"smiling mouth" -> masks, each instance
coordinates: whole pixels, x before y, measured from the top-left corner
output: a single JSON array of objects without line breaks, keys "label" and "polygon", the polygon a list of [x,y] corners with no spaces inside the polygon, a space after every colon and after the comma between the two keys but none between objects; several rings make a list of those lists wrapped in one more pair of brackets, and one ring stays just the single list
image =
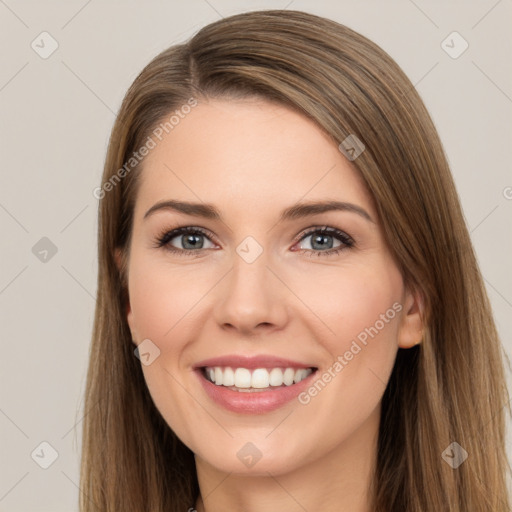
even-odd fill
[{"label": "smiling mouth", "polygon": [[201,368],[201,373],[205,379],[217,386],[240,392],[258,392],[267,391],[284,387],[289,387],[302,381],[318,369],[314,367],[304,368],[281,367],[269,368],[261,368],[251,369],[240,367],[235,368],[227,366],[210,366]]}]

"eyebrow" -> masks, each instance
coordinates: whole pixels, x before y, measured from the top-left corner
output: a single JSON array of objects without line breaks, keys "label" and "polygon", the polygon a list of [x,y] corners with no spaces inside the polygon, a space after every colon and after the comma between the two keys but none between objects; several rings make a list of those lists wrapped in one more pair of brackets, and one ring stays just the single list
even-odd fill
[{"label": "eyebrow", "polygon": [[[290,220],[311,216],[332,211],[343,211],[355,213],[359,215],[369,222],[375,223],[371,216],[361,207],[352,203],[329,200],[304,203],[299,203],[283,210],[280,216],[280,222]],[[196,203],[173,200],[167,200],[156,203],[144,214],[144,220],[157,211],[165,210],[169,210],[213,220],[222,220],[222,216],[215,206],[205,203]]]}]

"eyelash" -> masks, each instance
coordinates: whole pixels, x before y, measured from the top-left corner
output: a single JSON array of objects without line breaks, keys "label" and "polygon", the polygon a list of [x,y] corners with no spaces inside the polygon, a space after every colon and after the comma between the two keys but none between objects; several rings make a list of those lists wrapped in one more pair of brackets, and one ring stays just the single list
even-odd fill
[{"label": "eyelash", "polygon": [[[313,227],[296,238],[296,243],[309,236],[315,234],[327,234],[335,237],[343,244],[338,247],[323,251],[311,249],[299,249],[295,252],[305,253],[311,257],[315,255],[319,256],[334,256],[346,249],[352,248],[355,244],[352,238],[342,231],[328,226]],[[172,239],[183,234],[200,234],[210,239],[216,239],[207,231],[198,227],[186,226],[163,232],[155,239],[155,248],[163,248],[177,255],[184,256],[188,253],[194,257],[200,256],[203,251],[208,249],[187,250],[174,247],[169,244]]]}]

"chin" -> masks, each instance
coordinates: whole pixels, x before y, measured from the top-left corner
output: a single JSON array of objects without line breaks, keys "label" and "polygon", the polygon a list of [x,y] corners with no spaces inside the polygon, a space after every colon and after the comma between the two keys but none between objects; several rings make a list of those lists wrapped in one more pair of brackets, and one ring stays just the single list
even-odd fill
[{"label": "chin", "polygon": [[243,436],[243,440],[234,439],[227,445],[218,445],[217,449],[213,450],[209,447],[204,450],[194,450],[196,455],[196,462],[200,461],[222,472],[240,475],[253,476],[267,476],[271,474],[275,476],[288,473],[299,468],[308,462],[297,453],[293,443],[287,444],[286,448],[283,448],[283,440],[276,438],[273,442],[268,439],[257,440],[257,435],[254,441],[250,441],[250,436]]}]

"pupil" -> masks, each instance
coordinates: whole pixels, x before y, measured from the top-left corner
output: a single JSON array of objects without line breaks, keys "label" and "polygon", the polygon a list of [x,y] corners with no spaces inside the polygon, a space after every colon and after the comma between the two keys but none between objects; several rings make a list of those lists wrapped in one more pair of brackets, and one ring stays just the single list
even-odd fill
[{"label": "pupil", "polygon": [[191,234],[187,234],[189,235],[183,235],[182,239],[183,247],[186,248],[202,248],[202,245],[201,240],[197,240],[199,239],[199,235]]},{"label": "pupil", "polygon": [[[313,239],[312,246],[313,248],[328,249],[332,248],[333,244],[332,243],[332,237],[331,235],[319,234],[321,235],[314,236]],[[319,247],[315,247],[316,242],[317,243],[321,244],[320,245]],[[326,239],[330,239],[330,243],[326,243]]]}]

